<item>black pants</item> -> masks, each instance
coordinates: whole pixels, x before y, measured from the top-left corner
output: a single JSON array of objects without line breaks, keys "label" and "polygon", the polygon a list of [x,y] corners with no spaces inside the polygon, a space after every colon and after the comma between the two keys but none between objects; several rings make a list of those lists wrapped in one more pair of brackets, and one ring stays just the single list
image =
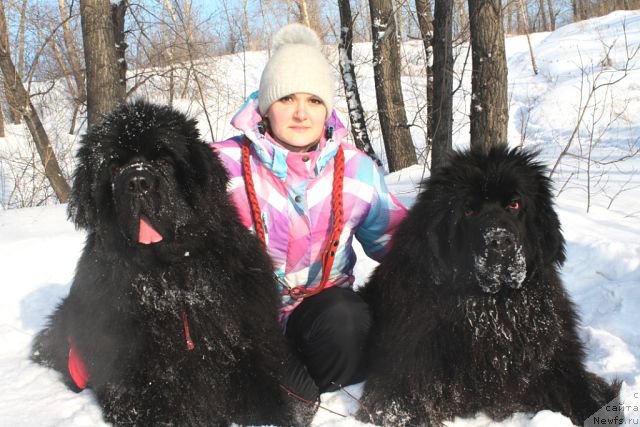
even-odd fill
[{"label": "black pants", "polygon": [[364,358],[365,345],[371,324],[371,315],[367,304],[352,289],[330,288],[314,296],[306,298],[292,313],[289,317],[285,334],[294,349],[294,354],[287,363],[287,377],[284,382],[298,394],[308,400],[316,400],[320,393],[336,390],[341,387],[363,381],[366,373]]}]

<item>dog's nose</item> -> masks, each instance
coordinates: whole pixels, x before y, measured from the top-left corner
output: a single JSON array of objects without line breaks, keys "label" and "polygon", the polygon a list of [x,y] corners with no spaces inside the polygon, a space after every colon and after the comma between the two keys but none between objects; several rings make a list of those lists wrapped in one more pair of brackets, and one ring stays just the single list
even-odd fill
[{"label": "dog's nose", "polygon": [[516,242],[513,234],[502,228],[498,228],[496,229],[492,229],[486,232],[485,233],[485,243],[488,249],[494,251],[498,253],[503,253],[507,251],[513,250],[516,246]]},{"label": "dog's nose", "polygon": [[127,183],[127,189],[130,193],[137,194],[145,194],[150,190],[151,186],[148,178],[142,175],[135,175],[130,177]]},{"label": "dog's nose", "polygon": [[497,236],[493,236],[490,240],[489,245],[491,249],[498,250],[502,250],[512,248],[515,243],[510,235],[499,235]]}]

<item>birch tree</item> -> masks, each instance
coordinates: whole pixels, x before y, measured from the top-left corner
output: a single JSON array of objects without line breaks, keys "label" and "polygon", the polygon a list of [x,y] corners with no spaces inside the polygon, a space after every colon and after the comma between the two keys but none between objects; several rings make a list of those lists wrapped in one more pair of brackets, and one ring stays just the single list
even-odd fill
[{"label": "birch tree", "polygon": [[353,33],[353,25],[351,8],[348,0],[339,0],[340,21],[341,25],[339,48],[339,64],[344,87],[348,110],[352,136],[357,147],[365,152],[380,165],[380,163],[370,142],[366,126],[364,110],[360,99],[356,77],[352,57]]}]

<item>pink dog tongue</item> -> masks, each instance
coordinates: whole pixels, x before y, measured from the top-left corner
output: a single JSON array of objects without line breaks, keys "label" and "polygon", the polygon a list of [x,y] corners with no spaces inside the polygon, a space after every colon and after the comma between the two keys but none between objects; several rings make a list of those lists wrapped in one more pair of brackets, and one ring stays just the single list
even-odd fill
[{"label": "pink dog tongue", "polygon": [[139,234],[139,243],[144,244],[150,244],[159,242],[163,240],[163,237],[158,232],[148,221],[146,217],[140,217]]}]

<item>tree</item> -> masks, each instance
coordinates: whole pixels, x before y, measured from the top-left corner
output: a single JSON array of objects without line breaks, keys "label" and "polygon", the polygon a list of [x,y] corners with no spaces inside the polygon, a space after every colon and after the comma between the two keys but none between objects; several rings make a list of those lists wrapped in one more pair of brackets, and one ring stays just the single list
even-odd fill
[{"label": "tree", "polygon": [[540,31],[549,31],[549,26],[547,22],[545,7],[545,0],[539,0],[538,11],[540,17],[541,23]]},{"label": "tree", "polygon": [[355,143],[358,148],[364,151],[373,159],[380,163],[370,142],[366,126],[364,111],[359,94],[355,72],[352,60],[352,54],[353,36],[352,25],[353,27],[351,8],[348,0],[339,0],[339,5],[341,28],[339,47],[339,64],[345,92],[349,114],[352,135]]},{"label": "tree", "polygon": [[125,41],[125,16],[128,6],[128,0],[122,0],[117,3],[111,3],[111,17],[113,25],[114,39],[115,43],[116,59],[118,78],[118,82],[116,90],[116,96],[118,103],[123,101],[126,99],[127,89],[127,64],[125,56],[127,45]]},{"label": "tree", "polygon": [[419,27],[422,38],[425,53],[426,75],[426,93],[427,123],[427,139],[426,144],[427,148],[432,148],[434,127],[433,124],[433,68],[431,64],[431,60],[433,47],[433,17],[431,11],[431,0],[415,0],[416,13]]},{"label": "tree", "polygon": [[574,23],[580,21],[587,19],[591,16],[591,4],[586,0],[572,0],[572,6]]},{"label": "tree", "polygon": [[320,20],[320,12],[318,2],[317,0],[293,0],[298,9],[298,21],[314,30],[323,41],[325,37],[326,29],[322,27]]},{"label": "tree", "polygon": [[550,31],[555,31],[556,27],[556,18],[553,4],[553,0],[547,0],[548,12],[549,15]]},{"label": "tree", "polygon": [[416,164],[417,159],[407,121],[402,92],[399,47],[394,20],[395,16],[392,0],[370,0],[371,27],[372,31],[374,77],[379,119],[387,157],[389,171],[395,171]]},{"label": "tree", "polygon": [[[73,134],[75,130],[75,122],[81,108],[86,102],[86,98],[85,75],[78,51],[75,47],[74,42],[74,38],[69,23],[72,15],[71,10],[67,5],[65,0],[58,0],[59,11],[62,22],[63,42],[64,50],[68,59],[68,66],[70,69],[70,73],[73,79],[67,78],[68,86],[71,95],[74,102],[74,107],[71,126],[68,133]],[[66,68],[62,55],[57,55],[59,65],[62,69]],[[53,49],[55,55],[55,44],[51,44]]]},{"label": "tree", "polygon": [[[87,91],[87,104],[88,126],[94,126],[102,122],[104,116],[113,110],[118,104],[124,100],[124,91],[122,90],[121,71],[116,50],[115,28],[112,16],[112,8],[110,0],[80,0],[80,8],[86,69]],[[122,0],[114,8],[127,3]]]},{"label": "tree", "polygon": [[11,58],[8,43],[8,29],[5,17],[3,2],[0,2],[0,68],[5,82],[5,94],[11,109],[17,112],[23,117],[32,137],[44,169],[45,175],[49,181],[58,199],[62,203],[67,202],[70,192],[70,188],[59,165],[47,134],[36,110],[31,101],[29,94],[26,90]]},{"label": "tree", "polygon": [[470,112],[470,127],[471,147],[486,149],[493,145],[507,143],[508,104],[507,91],[507,71],[503,25],[500,0],[468,0],[469,8],[472,55],[472,96]]},{"label": "tree", "polygon": [[452,149],[453,94],[453,65],[452,42],[453,30],[452,26],[453,18],[453,3],[449,0],[435,0],[435,18],[433,48],[434,53],[433,68],[433,111],[432,115],[433,141],[432,157],[431,164],[432,168],[444,163],[447,155]]}]

